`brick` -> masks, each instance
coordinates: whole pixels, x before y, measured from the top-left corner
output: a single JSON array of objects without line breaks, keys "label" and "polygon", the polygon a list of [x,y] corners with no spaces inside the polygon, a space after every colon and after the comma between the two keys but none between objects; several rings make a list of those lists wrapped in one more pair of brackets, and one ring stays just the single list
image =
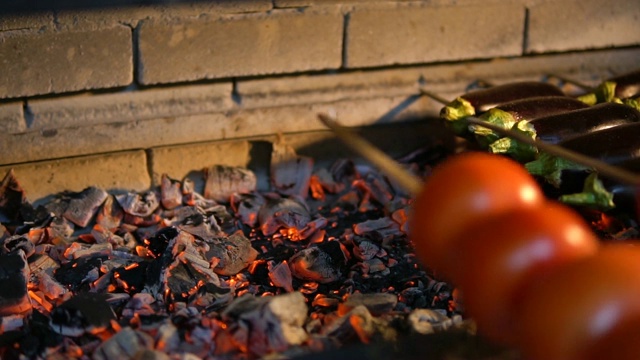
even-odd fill
[{"label": "brick", "polygon": [[123,26],[113,27],[114,28],[92,31],[73,32],[48,30],[41,33],[33,31],[16,31],[0,33],[0,66],[6,76],[0,77],[0,98],[7,98],[90,89],[105,88],[128,85],[132,82],[132,50],[131,29]]},{"label": "brick", "polygon": [[247,166],[250,160],[249,155],[250,146],[248,141],[242,140],[234,141],[222,141],[161,147],[151,149],[150,154],[153,184],[160,184],[161,174],[166,174],[172,178],[181,180],[189,175],[202,169],[216,164],[232,166]]},{"label": "brick", "polygon": [[95,186],[108,190],[124,189],[128,190],[141,191],[150,188],[150,178],[147,172],[146,157],[144,150],[108,154],[17,165],[5,166],[0,167],[0,177],[5,175],[13,167],[18,180],[25,191],[29,200],[34,202],[45,197],[65,190],[80,191],[89,186]]},{"label": "brick", "polygon": [[13,103],[0,104],[0,133],[11,134],[26,131],[26,121],[24,117],[23,110],[23,102],[11,102]]},{"label": "brick", "polygon": [[522,48],[525,9],[521,4],[514,3],[490,4],[449,7],[437,7],[397,6],[393,9],[357,10],[351,13],[347,26],[346,55],[345,67],[362,67],[431,62],[520,55]]},{"label": "brick", "polygon": [[232,83],[228,83],[185,86],[113,93],[96,95],[79,95],[52,99],[34,100],[29,100],[28,105],[32,115],[32,123],[29,130],[57,129],[65,127],[90,126],[97,124],[143,120],[147,119],[179,116],[211,112],[220,112],[228,110],[233,104],[231,97],[232,89]]},{"label": "brick", "polygon": [[562,1],[544,2],[533,5],[529,8],[529,23],[527,52],[540,52],[557,51],[640,44],[640,3],[636,0],[624,0],[604,2],[597,0],[585,0],[578,2]]},{"label": "brick", "polygon": [[33,29],[52,25],[54,17],[52,12],[44,12],[40,13],[18,13],[0,14],[0,31],[12,30]]},{"label": "brick", "polygon": [[341,60],[341,49],[343,16],[337,12],[303,12],[284,10],[263,14],[239,15],[215,20],[172,22],[146,21],[141,24],[139,30],[139,79],[141,83],[150,84],[193,80],[207,78],[218,78],[326,69],[339,67]]}]

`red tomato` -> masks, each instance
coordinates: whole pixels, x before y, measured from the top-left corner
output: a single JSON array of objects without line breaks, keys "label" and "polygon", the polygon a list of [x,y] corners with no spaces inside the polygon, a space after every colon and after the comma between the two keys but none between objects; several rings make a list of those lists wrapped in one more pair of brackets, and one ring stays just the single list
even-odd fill
[{"label": "red tomato", "polygon": [[625,321],[614,329],[601,339],[587,346],[580,358],[587,360],[600,360],[604,359],[627,360],[638,360],[640,357],[640,318],[634,318]]},{"label": "red tomato", "polygon": [[[536,359],[582,359],[585,351],[594,343],[604,347],[603,341],[628,319],[636,319],[640,317],[640,248],[630,245],[616,244],[602,247],[597,255],[572,262],[525,286],[522,292],[521,302],[514,306],[517,312],[512,321],[517,328],[520,347],[527,356]],[[612,354],[606,358],[616,359]]]},{"label": "red tomato", "polygon": [[571,261],[596,254],[599,246],[598,239],[586,222],[570,208],[556,202],[549,202],[535,208],[531,207],[518,209],[497,215],[465,228],[460,238],[455,240],[456,251],[451,262],[458,265],[450,275],[453,282],[459,286],[463,293],[465,306],[468,314],[475,319],[481,332],[489,338],[500,342],[513,343],[513,328],[511,306],[519,294],[518,288],[532,279]]},{"label": "red tomato", "polygon": [[409,231],[419,257],[425,265],[447,274],[446,252],[452,250],[451,237],[470,223],[475,222],[505,211],[525,207],[539,206],[544,200],[544,196],[535,181],[520,164],[504,157],[485,153],[473,152],[454,156],[435,168],[433,173],[426,181],[421,192],[415,200]]}]

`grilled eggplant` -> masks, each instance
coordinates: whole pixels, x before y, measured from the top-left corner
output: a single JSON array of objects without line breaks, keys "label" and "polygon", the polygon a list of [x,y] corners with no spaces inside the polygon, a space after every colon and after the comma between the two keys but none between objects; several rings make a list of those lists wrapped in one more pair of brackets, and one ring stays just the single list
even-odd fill
[{"label": "grilled eggplant", "polygon": [[[575,110],[587,108],[589,106],[574,98],[563,96],[546,96],[521,99],[503,104],[489,110],[478,118],[505,128],[510,128],[520,121],[531,121],[543,117],[564,113]],[[481,126],[470,125],[470,129],[474,134],[479,144],[485,147],[502,137],[492,130]]]},{"label": "grilled eggplant", "polygon": [[536,82],[515,82],[484,89],[472,91],[457,98],[445,106],[441,111],[440,116],[447,121],[455,133],[460,135],[468,133],[468,125],[464,118],[469,116],[478,115],[490,109],[502,104],[520,99],[543,96],[563,96],[564,94],[559,88],[548,83]]},{"label": "grilled eggplant", "polygon": [[590,105],[602,102],[621,102],[621,99],[626,99],[640,95],[640,69],[635,71],[611,78],[602,83],[592,92],[578,97],[578,99]]},{"label": "grilled eggplant", "polygon": [[[640,157],[640,122],[622,125],[572,138],[558,143],[562,147],[602,161],[612,165],[617,165],[631,162]],[[556,187],[562,186],[563,171],[590,171],[588,168],[560,158],[543,153],[539,158],[524,165],[531,174],[543,177],[550,183]]]},{"label": "grilled eggplant", "polygon": [[[640,122],[640,112],[628,106],[615,103],[604,103],[581,109],[539,118],[528,121],[521,121],[514,126],[514,130],[525,133],[531,137],[550,143],[555,144],[588,134],[609,129],[620,125]],[[491,152],[496,153],[508,154],[521,161],[529,161],[535,157],[536,151],[534,147],[521,143],[509,138],[504,138],[492,143],[489,147]],[[600,147],[596,144],[584,144],[585,149],[588,145]],[[640,143],[640,138],[636,142]]]}]

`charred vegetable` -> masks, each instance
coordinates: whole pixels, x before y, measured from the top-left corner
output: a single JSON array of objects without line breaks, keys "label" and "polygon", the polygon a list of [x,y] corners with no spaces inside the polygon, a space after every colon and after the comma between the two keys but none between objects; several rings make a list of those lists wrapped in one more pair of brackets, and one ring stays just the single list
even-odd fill
[{"label": "charred vegetable", "polygon": [[[576,137],[560,142],[558,145],[613,165],[624,164],[640,157],[640,122],[626,124]],[[543,153],[539,158],[524,165],[531,174],[543,177],[550,183],[558,188],[562,183],[562,172],[566,170],[574,170],[581,171],[589,169],[569,161]]]},{"label": "charred vegetable", "polygon": [[580,96],[578,99],[590,105],[602,102],[619,102],[624,99],[640,95],[640,68],[639,70],[608,79],[602,83],[591,93]]},{"label": "charred vegetable", "polygon": [[[640,122],[640,112],[628,106],[614,103],[604,103],[591,107],[548,116],[526,121],[520,121],[514,126],[514,130],[525,133],[531,137],[554,144],[588,134],[625,124]],[[509,154],[521,161],[530,161],[535,157],[536,151],[534,147],[521,143],[509,138],[504,138],[496,141],[489,146],[491,152],[496,153]]]},{"label": "charred vegetable", "polygon": [[[491,109],[479,117],[481,119],[493,124],[506,128],[510,128],[520,121],[530,121],[539,118],[563,113],[589,107],[584,103],[571,97],[559,96],[546,96],[521,99],[503,104]],[[476,138],[481,145],[485,147],[502,137],[490,129],[479,126],[471,125],[470,130],[474,133]]]},{"label": "charred vegetable", "polygon": [[448,122],[456,134],[464,134],[468,132],[466,121],[462,120],[466,117],[482,113],[501,104],[513,101],[520,99],[543,96],[562,96],[565,94],[558,88],[550,84],[539,82],[517,82],[498,86],[485,89],[472,91],[457,98],[445,106],[441,111],[441,117],[448,121]]}]

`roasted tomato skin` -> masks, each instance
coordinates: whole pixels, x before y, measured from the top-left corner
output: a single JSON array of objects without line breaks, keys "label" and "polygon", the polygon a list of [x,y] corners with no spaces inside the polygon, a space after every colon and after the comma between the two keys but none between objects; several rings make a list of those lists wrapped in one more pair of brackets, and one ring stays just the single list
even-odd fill
[{"label": "roasted tomato skin", "polygon": [[[528,283],[522,290],[521,302],[513,306],[516,312],[512,320],[518,327],[518,343],[523,352],[533,359],[584,359],[586,354],[593,345],[609,348],[604,342],[628,319],[638,319],[640,315],[640,248],[627,244],[603,245],[596,256],[584,258],[559,267],[542,278]],[[616,359],[612,352],[607,358]]]},{"label": "roasted tomato skin", "polygon": [[580,258],[595,255],[599,247],[598,239],[589,226],[578,214],[568,207],[556,202],[548,202],[538,207],[525,207],[493,216],[464,229],[454,243],[457,250],[450,262],[458,265],[450,275],[452,281],[462,290],[466,311],[477,323],[480,331],[489,338],[495,341],[513,344],[512,304],[520,294],[519,287],[536,277],[540,277],[557,267]]},{"label": "roasted tomato skin", "polygon": [[418,256],[426,266],[446,274],[448,273],[447,264],[447,252],[455,250],[451,243],[452,236],[472,222],[477,222],[502,212],[519,208],[539,206],[545,199],[536,182],[521,165],[514,161],[501,156],[477,152],[471,152],[454,156],[435,168],[431,176],[427,178],[421,192],[415,199],[409,231]]}]

